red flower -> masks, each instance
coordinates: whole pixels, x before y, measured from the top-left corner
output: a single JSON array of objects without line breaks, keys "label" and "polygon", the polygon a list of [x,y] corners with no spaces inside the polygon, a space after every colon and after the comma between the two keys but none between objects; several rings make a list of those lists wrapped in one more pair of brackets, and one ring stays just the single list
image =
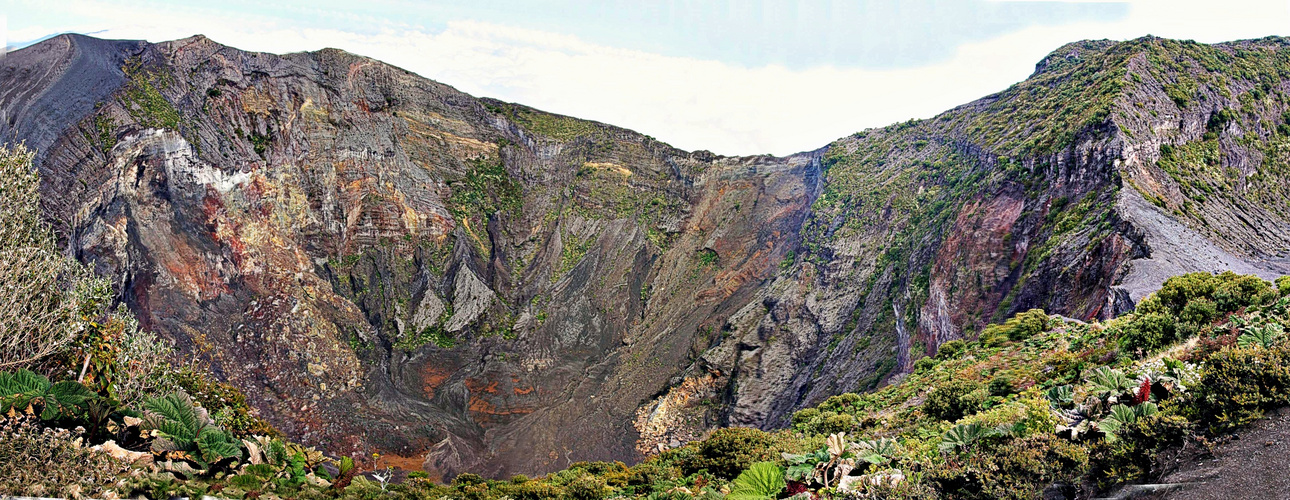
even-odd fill
[{"label": "red flower", "polygon": [[1151,392],[1151,381],[1149,378],[1145,378],[1142,383],[1142,384],[1138,389],[1134,400],[1136,405],[1147,401],[1149,399]]},{"label": "red flower", "polygon": [[799,494],[804,493],[809,491],[806,484],[801,482],[795,481],[788,481],[787,486],[787,492],[790,496]]}]

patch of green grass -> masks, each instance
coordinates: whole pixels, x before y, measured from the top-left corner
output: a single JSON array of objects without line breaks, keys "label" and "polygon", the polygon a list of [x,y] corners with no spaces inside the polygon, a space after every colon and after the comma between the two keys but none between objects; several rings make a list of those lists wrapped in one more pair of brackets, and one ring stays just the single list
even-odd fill
[{"label": "patch of green grass", "polygon": [[144,127],[163,128],[178,131],[182,120],[178,111],[161,92],[173,84],[173,77],[160,68],[145,68],[139,58],[130,58],[121,69],[128,80],[121,94],[121,102],[129,113]]},{"label": "patch of green grass", "polygon": [[585,256],[591,246],[595,242],[595,238],[588,238],[584,240],[578,239],[572,235],[566,233],[562,239],[560,262],[551,276],[551,283],[556,282],[575,267]]},{"label": "patch of green grass", "polygon": [[485,101],[485,107],[491,112],[506,116],[529,131],[538,134],[563,142],[567,142],[582,137],[588,137],[598,133],[599,127],[594,122],[540,111],[525,106],[495,101]]}]

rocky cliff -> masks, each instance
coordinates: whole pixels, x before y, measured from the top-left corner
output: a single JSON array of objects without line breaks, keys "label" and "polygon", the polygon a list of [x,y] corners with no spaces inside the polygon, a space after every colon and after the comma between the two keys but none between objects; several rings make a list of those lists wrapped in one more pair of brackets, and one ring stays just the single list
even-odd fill
[{"label": "rocky cliff", "polygon": [[293,437],[336,453],[379,451],[399,464],[449,476],[466,469],[496,476],[552,470],[578,460],[633,460],[724,425],[779,427],[793,410],[831,395],[897,382],[916,360],[950,339],[974,336],[983,324],[1033,306],[1080,319],[1113,317],[1176,272],[1223,269],[1265,276],[1290,273],[1290,42],[1276,38],[1208,46],[1160,39],[1069,44],[1039,63],[1031,79],[931,119],[860,132],[815,151],[786,157],[726,157],[681,151],[635,132],[469,95],[383,63],[336,50],[280,55],[243,52],[200,37],[156,44],[65,35],[12,53],[0,63],[0,140],[38,148],[47,215],[74,254],[116,280],[122,298],[148,327],[174,338],[184,350],[208,360],[215,375],[243,389],[265,417]]}]

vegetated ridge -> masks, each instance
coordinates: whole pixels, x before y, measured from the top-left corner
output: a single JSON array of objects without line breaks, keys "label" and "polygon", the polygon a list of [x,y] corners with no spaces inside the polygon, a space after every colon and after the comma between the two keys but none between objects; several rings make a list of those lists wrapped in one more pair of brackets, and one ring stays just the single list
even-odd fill
[{"label": "vegetated ridge", "polygon": [[259,414],[294,439],[340,454],[371,449],[446,477],[467,470],[490,476],[552,471],[580,460],[638,460],[725,426],[784,427],[796,411],[843,392],[862,392],[900,381],[949,341],[978,338],[985,326],[1034,307],[1086,322],[1125,314],[1170,275],[1228,269],[1269,279],[1290,271],[1290,43],[1278,38],[1207,45],[1155,38],[1069,43],[1040,62],[1030,79],[937,116],[857,133],[815,151],[784,157],[729,157],[682,151],[635,132],[470,95],[382,63],[334,49],[283,55],[244,52],[198,37],[156,44],[62,35],[9,54],[0,66],[0,140],[34,147],[44,195],[42,208],[69,251],[107,277],[143,326],[175,340],[182,351],[208,359],[213,375],[244,391]]}]

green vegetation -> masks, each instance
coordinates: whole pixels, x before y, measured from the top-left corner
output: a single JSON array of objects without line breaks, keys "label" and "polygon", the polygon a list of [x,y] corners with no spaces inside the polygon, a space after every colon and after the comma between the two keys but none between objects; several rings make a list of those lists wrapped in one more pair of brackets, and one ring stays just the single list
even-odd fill
[{"label": "green vegetation", "polygon": [[440,348],[446,349],[450,349],[456,346],[459,340],[456,335],[446,330],[441,322],[437,322],[435,325],[429,326],[414,334],[405,336],[399,339],[393,346],[397,349],[410,352],[428,343],[432,343]]},{"label": "green vegetation", "polygon": [[483,157],[469,161],[464,177],[449,182],[452,193],[448,201],[448,207],[454,217],[465,229],[472,242],[483,255],[491,255],[491,248],[486,230],[489,216],[495,214],[502,217],[517,216],[522,208],[522,189],[519,183],[511,177],[500,159]]},{"label": "green vegetation", "polygon": [[524,106],[515,104],[489,100],[484,103],[489,112],[505,116],[530,132],[546,136],[558,141],[567,142],[582,137],[588,137],[597,133],[600,129],[596,123],[575,118],[543,112]]},{"label": "green vegetation", "polygon": [[590,248],[595,242],[595,238],[579,239],[575,238],[572,234],[566,232],[561,239],[561,253],[558,265],[550,277],[550,282],[555,283],[571,270],[583,259]]},{"label": "green vegetation", "polygon": [[731,482],[730,491],[726,498],[730,500],[774,500],[786,487],[784,476],[784,470],[777,464],[773,462],[759,462],[752,465]]},{"label": "green vegetation", "polygon": [[253,414],[244,394],[238,388],[226,383],[210,380],[205,371],[193,364],[174,371],[173,382],[175,387],[183,391],[177,394],[190,395],[197,405],[206,410],[216,424],[232,433],[235,437],[266,436],[278,437],[282,434],[266,421]]},{"label": "green vegetation", "polygon": [[272,140],[272,136],[261,134],[255,131],[253,131],[246,137],[251,143],[256,154],[264,158],[269,145]]},{"label": "green vegetation", "polygon": [[[843,394],[794,414],[791,429],[774,433],[742,428],[719,429],[703,440],[665,451],[631,468],[621,463],[585,462],[543,477],[497,481],[466,474],[446,485],[415,478],[387,490],[409,498],[718,498],[763,499],[809,492],[828,498],[1032,498],[1053,482],[1092,492],[1123,482],[1154,479],[1152,465],[1163,449],[1205,440],[1247,424],[1267,411],[1290,403],[1290,346],[1281,335],[1250,334],[1261,339],[1240,347],[1233,331],[1278,330],[1290,317],[1290,279],[1282,279],[1279,286],[1248,276],[1197,273],[1172,278],[1133,313],[1104,323],[1072,323],[1033,309],[985,329],[981,340],[948,342],[901,383],[867,394]],[[1145,337],[1141,332],[1158,331],[1159,316],[1196,327],[1175,328],[1172,338]],[[368,484],[348,487],[345,496],[376,487]]]},{"label": "green vegetation", "polygon": [[182,120],[181,116],[162,92],[173,84],[173,77],[160,69],[145,67],[139,58],[130,58],[121,68],[127,79],[127,82],[121,95],[121,101],[130,115],[138,121],[142,127],[163,128],[178,131]]},{"label": "green vegetation", "polygon": [[116,144],[117,140],[115,133],[116,124],[112,118],[105,114],[96,114],[93,119],[93,126],[94,134],[86,137],[93,143],[97,144],[101,152],[105,154],[109,153]]},{"label": "green vegetation", "polygon": [[987,147],[1017,155],[1041,154],[1058,151],[1073,143],[1077,135],[1102,126],[1109,118],[1115,99],[1124,85],[1127,61],[1139,52],[1134,42],[1116,44],[1108,41],[1086,41],[1066,45],[1055,51],[1039,64],[1039,68],[1034,75],[1002,92],[982,109],[958,113],[951,112],[939,118],[964,129]]}]

